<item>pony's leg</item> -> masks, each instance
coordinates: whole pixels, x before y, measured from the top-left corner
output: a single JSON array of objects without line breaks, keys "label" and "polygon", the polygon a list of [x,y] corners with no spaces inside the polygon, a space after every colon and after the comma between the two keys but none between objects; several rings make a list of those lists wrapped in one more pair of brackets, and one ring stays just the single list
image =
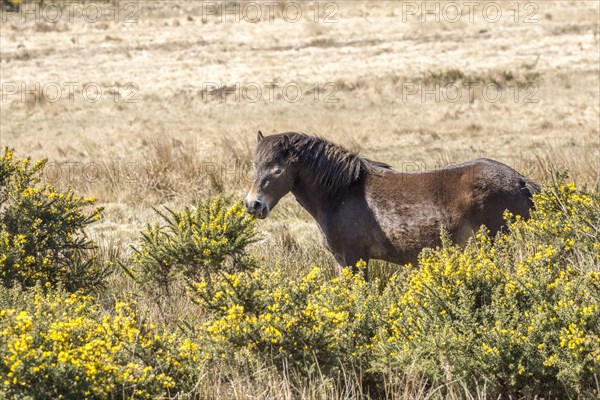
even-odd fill
[{"label": "pony's leg", "polygon": [[361,260],[365,262],[366,266],[363,271],[364,279],[368,282],[368,266],[369,258],[365,256],[359,256],[352,253],[346,253],[343,255],[339,254],[333,255],[337,262],[336,269],[337,276],[341,275],[342,270],[346,267],[351,267],[353,272],[356,274],[358,271],[357,263]]}]

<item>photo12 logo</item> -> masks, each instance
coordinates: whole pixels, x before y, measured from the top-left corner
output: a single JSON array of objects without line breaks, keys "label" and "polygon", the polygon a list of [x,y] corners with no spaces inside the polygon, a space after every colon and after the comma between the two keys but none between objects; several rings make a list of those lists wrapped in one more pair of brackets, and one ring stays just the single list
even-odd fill
[{"label": "photo12 logo", "polygon": [[279,19],[289,23],[295,23],[300,21],[304,17],[311,20],[315,23],[323,23],[328,24],[340,22],[337,17],[339,9],[338,3],[334,2],[284,2],[270,1],[260,2],[248,1],[240,2],[224,1],[220,2],[211,1],[207,2],[202,2],[202,23],[209,22],[207,21],[245,23],[273,22]]},{"label": "photo12 logo", "polygon": [[55,184],[59,183],[70,184],[82,180],[89,183],[101,182],[103,181],[117,183],[136,183],[141,181],[144,175],[144,171],[140,164],[133,162],[123,162],[119,161],[108,163],[95,162],[66,161],[62,162],[48,162],[43,171],[43,179],[46,184]]},{"label": "photo12 logo", "polygon": [[139,100],[137,96],[140,90],[139,86],[133,82],[128,82],[124,84],[116,82],[109,88],[104,88],[99,84],[95,82],[88,82],[84,83],[76,82],[48,82],[44,83],[36,82],[9,82],[1,82],[0,93],[1,103],[16,101],[24,103],[28,102],[31,103],[55,103],[59,101],[67,100],[72,103],[76,100],[80,98],[89,103],[97,103],[104,97],[109,97],[116,103],[138,103]]},{"label": "photo12 logo", "polygon": [[202,101],[205,103],[213,102],[224,103],[228,102],[239,103],[245,102],[250,103],[256,103],[260,101],[265,101],[269,103],[273,103],[280,100],[290,103],[297,103],[304,100],[316,103],[338,103],[339,99],[336,97],[339,90],[338,85],[333,82],[305,84],[305,85],[295,82],[282,83],[278,82],[248,82],[242,83],[238,82],[229,84],[222,82],[203,82],[201,91],[202,97]]},{"label": "photo12 logo", "polygon": [[466,22],[472,23],[482,20],[488,23],[496,23],[502,20],[511,21],[515,23],[539,23],[537,16],[540,8],[537,2],[501,2],[487,1],[483,2],[479,1],[449,2],[428,2],[402,1],[401,8],[402,22],[417,21],[423,23],[430,22],[434,22],[438,23],[442,21],[451,23]]},{"label": "photo12 logo", "polygon": [[539,84],[534,82],[514,83],[504,86],[498,84],[493,82],[450,82],[443,84],[438,83],[432,84],[427,84],[420,82],[402,82],[400,89],[403,103],[418,101],[425,103],[431,102],[436,103],[444,102],[449,103],[458,103],[462,101],[474,102],[477,97],[488,103],[497,103],[504,99],[516,103],[539,103],[539,99],[535,96],[539,93]]},{"label": "photo12 logo", "polygon": [[10,8],[6,6],[0,7],[2,15],[2,22],[40,22],[55,23],[59,22],[72,23],[76,21],[82,21],[88,23],[96,23],[102,21],[112,21],[116,23],[139,23],[140,5],[143,3],[135,1],[119,2],[118,1],[102,2],[68,1],[59,2],[51,1],[35,1],[17,2],[9,0],[2,0],[2,5],[7,2],[11,4]]},{"label": "photo12 logo", "polygon": [[[113,184],[137,184],[148,180],[150,173],[144,163],[132,161],[120,161],[105,162],[89,161],[90,162],[72,161],[48,162],[44,168],[42,178],[45,183],[54,185],[58,183],[69,184],[82,181],[89,183],[106,182]],[[231,163],[208,161],[200,161],[198,166],[196,177],[198,181],[212,180],[221,181],[228,179],[239,180],[246,183],[251,183],[253,176],[253,171],[251,163]]]}]

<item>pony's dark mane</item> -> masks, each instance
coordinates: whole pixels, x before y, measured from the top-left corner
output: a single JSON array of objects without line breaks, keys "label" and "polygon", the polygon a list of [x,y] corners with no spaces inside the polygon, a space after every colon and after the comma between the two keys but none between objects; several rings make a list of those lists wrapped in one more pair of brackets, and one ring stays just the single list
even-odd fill
[{"label": "pony's dark mane", "polygon": [[286,134],[292,146],[292,152],[303,166],[314,174],[315,180],[329,192],[336,192],[347,188],[354,182],[358,180],[367,172],[379,173],[381,169],[391,169],[390,165],[360,157],[358,152],[354,152],[320,137],[309,136],[304,134],[291,132]]}]

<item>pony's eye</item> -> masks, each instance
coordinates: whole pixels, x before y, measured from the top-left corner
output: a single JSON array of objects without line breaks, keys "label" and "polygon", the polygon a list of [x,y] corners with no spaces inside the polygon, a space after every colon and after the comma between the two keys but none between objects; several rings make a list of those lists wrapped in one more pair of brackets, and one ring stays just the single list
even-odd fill
[{"label": "pony's eye", "polygon": [[284,171],[281,168],[277,167],[273,169],[273,174],[275,175],[279,175]]}]

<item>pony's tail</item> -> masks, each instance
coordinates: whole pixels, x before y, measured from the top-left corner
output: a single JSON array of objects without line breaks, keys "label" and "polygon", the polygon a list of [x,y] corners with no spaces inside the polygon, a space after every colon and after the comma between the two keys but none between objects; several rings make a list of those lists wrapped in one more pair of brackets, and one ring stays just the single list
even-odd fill
[{"label": "pony's tail", "polygon": [[527,198],[529,207],[532,209],[534,208],[533,197],[535,194],[539,194],[541,191],[541,185],[537,182],[531,179],[524,177],[523,176],[522,184],[523,190],[527,191]]},{"label": "pony's tail", "polygon": [[528,191],[531,197],[535,194],[539,194],[541,191],[541,185],[537,182],[528,178],[524,178],[525,187]]}]

